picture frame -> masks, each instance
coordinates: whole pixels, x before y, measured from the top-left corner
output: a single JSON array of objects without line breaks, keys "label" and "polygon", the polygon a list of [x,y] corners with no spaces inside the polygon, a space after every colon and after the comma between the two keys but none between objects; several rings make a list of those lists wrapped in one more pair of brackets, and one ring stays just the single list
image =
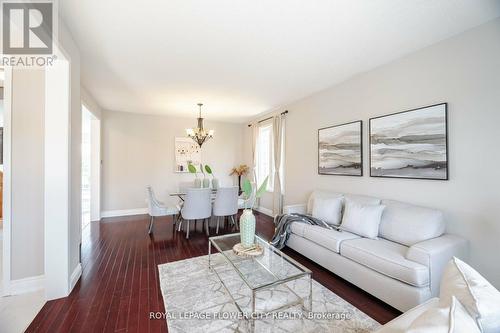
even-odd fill
[{"label": "picture frame", "polygon": [[363,124],[362,120],[355,121],[331,126],[318,129],[318,175],[324,175],[357,176],[363,176]]},{"label": "picture frame", "polygon": [[174,172],[179,173],[189,173],[188,166],[190,164],[194,164],[197,168],[202,162],[201,149],[198,144],[188,137],[175,137],[174,151],[175,153],[175,163]]},{"label": "picture frame", "polygon": [[375,117],[369,119],[369,159],[370,177],[413,179],[434,180],[449,180],[448,115],[448,103],[439,103],[413,109]]}]

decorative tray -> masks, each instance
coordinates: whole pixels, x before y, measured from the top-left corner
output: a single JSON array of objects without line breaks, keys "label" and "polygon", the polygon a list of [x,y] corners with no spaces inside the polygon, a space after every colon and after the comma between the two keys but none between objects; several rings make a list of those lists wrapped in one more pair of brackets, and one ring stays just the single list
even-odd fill
[{"label": "decorative tray", "polygon": [[246,248],[241,245],[241,243],[237,244],[233,246],[233,251],[236,255],[244,257],[254,257],[262,255],[264,250],[261,245],[255,244],[250,247]]}]

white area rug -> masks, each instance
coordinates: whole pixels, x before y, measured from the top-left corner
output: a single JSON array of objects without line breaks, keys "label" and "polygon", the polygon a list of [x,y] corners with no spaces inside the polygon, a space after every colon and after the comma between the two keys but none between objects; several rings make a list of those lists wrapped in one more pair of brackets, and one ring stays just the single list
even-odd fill
[{"label": "white area rug", "polygon": [[[199,332],[207,333],[214,332],[249,332],[253,329],[248,320],[238,318],[239,312],[216,275],[208,269],[208,255],[185,260],[159,265],[160,284],[165,306],[168,329],[170,333],[184,332],[188,333]],[[254,332],[369,332],[377,329],[380,325],[370,317],[317,282],[313,280],[313,311],[308,315],[314,318],[305,318],[300,306],[295,306],[280,313],[285,319],[273,315],[255,320]],[[244,311],[248,311],[250,304],[250,292],[241,279],[229,265],[224,265],[224,258],[219,254],[214,254],[211,259],[222,266],[216,269],[222,276],[233,296]],[[257,310],[264,312],[266,308],[274,308],[296,297],[284,287],[278,287],[269,291],[262,291],[257,294]],[[308,278],[287,283],[288,287],[295,291],[299,296],[308,295],[309,287]]]}]

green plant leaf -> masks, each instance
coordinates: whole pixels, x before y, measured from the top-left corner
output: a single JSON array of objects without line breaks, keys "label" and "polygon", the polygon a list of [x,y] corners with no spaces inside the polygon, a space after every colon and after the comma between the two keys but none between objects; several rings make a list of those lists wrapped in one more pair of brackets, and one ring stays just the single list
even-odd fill
[{"label": "green plant leaf", "polygon": [[212,175],[212,171],[209,165],[205,165],[205,169],[208,174]]},{"label": "green plant leaf", "polygon": [[190,173],[192,173],[196,174],[197,172],[197,171],[196,167],[192,164],[188,164],[188,169]]},{"label": "green plant leaf", "polygon": [[247,179],[245,179],[245,180],[242,187],[243,191],[245,194],[245,196],[247,199],[250,198],[250,197],[252,193],[252,186],[249,180]]},{"label": "green plant leaf", "polygon": [[256,198],[260,198],[267,188],[268,180],[269,176],[267,176],[259,188],[256,194]]}]

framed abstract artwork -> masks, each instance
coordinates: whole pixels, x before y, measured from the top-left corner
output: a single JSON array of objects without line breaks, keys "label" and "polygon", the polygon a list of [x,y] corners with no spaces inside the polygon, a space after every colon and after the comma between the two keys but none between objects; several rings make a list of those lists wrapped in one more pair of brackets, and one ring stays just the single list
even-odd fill
[{"label": "framed abstract artwork", "polygon": [[448,150],[447,103],[433,105],[373,118],[369,122],[370,156],[370,177],[376,177],[405,178],[439,180],[448,180]]},{"label": "framed abstract artwork", "polygon": [[191,164],[195,165],[197,167],[202,163],[201,150],[198,144],[194,142],[191,138],[183,137],[175,137],[175,172],[188,173],[188,165]]},{"label": "framed abstract artwork", "polygon": [[344,124],[318,129],[318,174],[328,175],[363,176],[362,141],[362,121],[357,121]]}]

